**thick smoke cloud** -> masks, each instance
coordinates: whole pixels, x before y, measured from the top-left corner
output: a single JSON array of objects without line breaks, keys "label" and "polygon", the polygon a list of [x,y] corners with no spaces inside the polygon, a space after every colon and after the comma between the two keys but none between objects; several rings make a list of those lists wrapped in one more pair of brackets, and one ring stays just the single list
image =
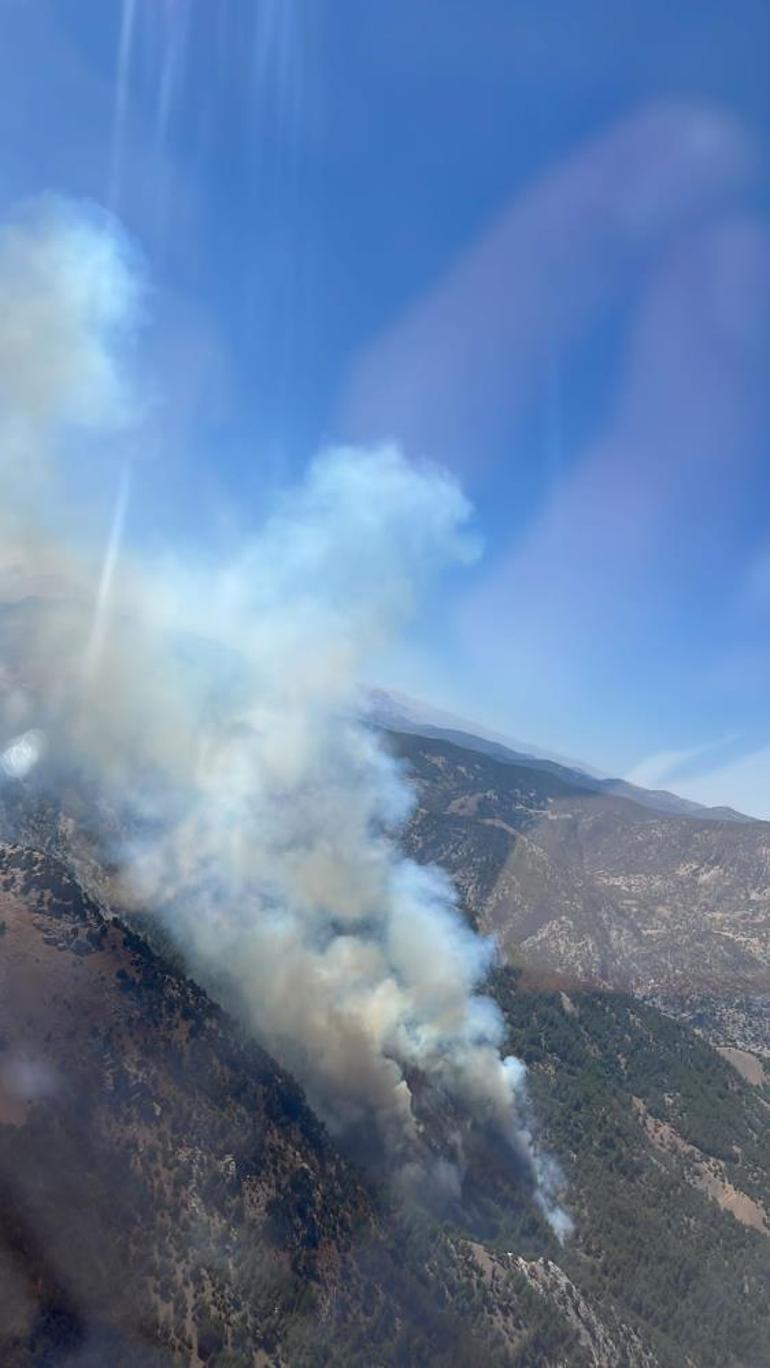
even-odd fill
[{"label": "thick smoke cloud", "polygon": [[396,1166],[427,1162],[409,1083],[417,1074],[505,1137],[536,1175],[540,1202],[559,1235],[569,1227],[552,1194],[559,1178],[537,1157],[527,1130],[523,1065],[501,1055],[503,1024],[495,1004],[478,992],[494,949],[465,925],[446,875],[402,858],[396,836],[413,800],[405,776],[357,716],[359,682],[368,662],[391,643],[437,572],[474,555],[467,504],[455,483],[435,468],[412,465],[395,448],[330,450],[314,462],[302,483],[287,492],[259,532],[215,572],[177,564],[116,563],[128,483],[122,484],[104,567],[77,538],[55,535],[43,492],[65,483],[56,465],[76,426],[113,428],[127,421],[127,393],[117,361],[138,296],[123,247],[112,231],[51,204],[7,229],[0,243],[0,379],[5,487],[13,495],[2,516],[3,560],[22,585],[42,573],[58,574],[60,594],[39,604],[27,666],[31,687],[6,691],[3,769],[11,775],[45,749],[83,768],[130,818],[121,841],[123,896],[162,920],[198,976],[236,1008],[261,1040],[297,1075],[330,1125],[340,1131],[373,1123]]}]

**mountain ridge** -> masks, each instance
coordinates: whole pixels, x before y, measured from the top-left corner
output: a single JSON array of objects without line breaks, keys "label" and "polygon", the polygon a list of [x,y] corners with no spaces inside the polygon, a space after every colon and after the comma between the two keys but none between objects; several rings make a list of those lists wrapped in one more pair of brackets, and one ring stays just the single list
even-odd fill
[{"label": "mountain ridge", "polygon": [[500,735],[474,728],[473,724],[447,714],[444,724],[429,720],[438,713],[417,700],[406,699],[392,691],[371,688],[366,695],[364,715],[367,720],[385,730],[399,731],[447,741],[505,762],[522,765],[552,774],[589,792],[615,794],[657,811],[672,814],[744,822],[760,820],[725,805],[710,807],[682,797],[666,790],[650,790],[618,778],[607,777],[583,764],[528,747],[522,742],[508,741]]}]

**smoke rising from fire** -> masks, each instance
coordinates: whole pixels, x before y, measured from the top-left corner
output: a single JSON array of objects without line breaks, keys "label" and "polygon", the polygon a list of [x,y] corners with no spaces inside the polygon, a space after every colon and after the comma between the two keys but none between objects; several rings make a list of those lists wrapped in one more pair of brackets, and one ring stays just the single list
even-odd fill
[{"label": "smoke rising from fire", "polygon": [[501,1056],[503,1025],[497,1006],[479,991],[494,949],[465,924],[446,875],[403,858],[396,837],[413,799],[404,773],[357,717],[359,683],[367,664],[393,641],[437,573],[474,555],[468,506],[457,485],[437,468],[410,464],[396,448],[328,450],[315,461],[300,484],[286,492],[262,527],[214,572],[168,558],[153,565],[119,553],[128,485],[122,480],[104,564],[66,509],[66,455],[76,430],[122,427],[130,405],[119,362],[138,295],[125,248],[111,227],[52,202],[14,222],[0,238],[0,390],[6,499],[0,572],[20,586],[58,575],[59,594],[41,599],[23,678],[5,688],[1,749],[11,768],[26,749],[14,735],[34,736],[39,749],[84,770],[130,819],[120,849],[125,896],[160,919],[199,978],[225,999],[301,1082],[330,1125],[339,1130],[374,1123],[394,1162],[419,1162],[422,1142],[409,1081],[416,1073],[504,1136],[531,1168],[540,1203],[560,1236],[570,1227],[552,1194],[559,1180],[537,1156],[527,1130],[523,1064]]}]

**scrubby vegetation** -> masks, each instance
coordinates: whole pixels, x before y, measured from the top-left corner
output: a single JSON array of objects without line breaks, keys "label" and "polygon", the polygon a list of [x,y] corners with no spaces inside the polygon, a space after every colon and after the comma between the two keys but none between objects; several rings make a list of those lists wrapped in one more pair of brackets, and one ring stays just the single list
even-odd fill
[{"label": "scrubby vegetation", "polygon": [[[661,1362],[677,1368],[686,1353],[699,1365],[757,1365],[770,1361],[770,1242],[768,1235],[743,1224],[704,1190],[704,1180],[711,1174],[770,1207],[770,1155],[767,1144],[768,1099],[741,1079],[718,1054],[686,1028],[627,996],[592,992],[548,993],[522,991],[515,970],[499,971],[493,988],[505,1011],[511,1048],[529,1064],[535,1111],[548,1144],[567,1170],[577,1234],[564,1251],[561,1265],[597,1308],[615,1311],[645,1334]],[[646,1115],[663,1124],[656,1145],[641,1121]]]}]

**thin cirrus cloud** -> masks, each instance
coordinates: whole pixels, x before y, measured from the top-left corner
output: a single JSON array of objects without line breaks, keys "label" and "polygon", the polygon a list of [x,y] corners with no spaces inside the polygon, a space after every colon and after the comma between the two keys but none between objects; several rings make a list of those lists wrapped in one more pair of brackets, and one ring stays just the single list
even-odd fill
[{"label": "thin cirrus cloud", "polygon": [[677,791],[683,796],[709,806],[730,806],[764,820],[770,820],[770,745],[763,745],[736,759],[692,778],[677,781]]},{"label": "thin cirrus cloud", "polygon": [[721,750],[736,738],[730,737],[692,747],[661,751],[644,757],[622,776],[626,782],[644,788],[654,789],[666,784],[678,784],[679,790],[694,771],[705,770],[707,774],[711,767],[706,758]]}]

